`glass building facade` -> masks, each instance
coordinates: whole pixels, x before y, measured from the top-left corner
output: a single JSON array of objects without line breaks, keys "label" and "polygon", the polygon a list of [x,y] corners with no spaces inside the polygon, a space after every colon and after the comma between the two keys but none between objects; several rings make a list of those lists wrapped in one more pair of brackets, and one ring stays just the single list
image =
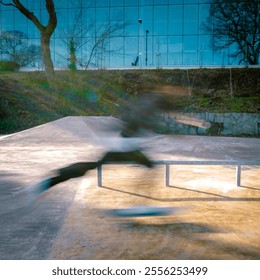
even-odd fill
[{"label": "glass building facade", "polygon": [[[101,68],[118,67],[149,67],[214,66],[237,65],[238,61],[230,58],[228,49],[217,51],[211,48],[210,42],[212,35],[202,27],[209,14],[210,0],[204,0],[82,0],[55,0],[54,3],[57,14],[58,24],[51,40],[51,51],[54,64],[56,68],[65,68],[69,65],[70,49],[69,41],[73,38],[77,63],[77,67],[97,67]],[[0,28],[1,32],[19,31],[23,32],[27,46],[40,46],[40,33],[34,25],[17,10],[13,7],[0,5]],[[22,3],[38,17],[43,24],[47,24],[48,16],[45,6],[45,1],[22,0]],[[34,62],[27,66],[41,67],[42,63],[39,56]],[[102,40],[97,44],[101,36],[108,36]],[[5,59],[7,54],[1,54],[1,59]],[[115,27],[113,32],[108,33]]]}]

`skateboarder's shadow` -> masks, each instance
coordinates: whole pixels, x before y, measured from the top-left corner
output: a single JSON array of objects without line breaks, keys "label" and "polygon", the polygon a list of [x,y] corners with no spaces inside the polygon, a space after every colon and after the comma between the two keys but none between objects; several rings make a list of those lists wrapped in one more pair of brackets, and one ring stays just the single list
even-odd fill
[{"label": "skateboarder's shadow", "polygon": [[151,223],[147,224],[136,222],[129,221],[127,222],[123,222],[119,224],[120,227],[127,230],[136,231],[147,232],[154,231],[158,234],[161,230],[163,234],[164,233],[166,229],[168,231],[182,234],[186,232],[193,233],[215,233],[219,232],[219,229],[214,228],[201,223],[178,222],[169,223],[155,224]]}]

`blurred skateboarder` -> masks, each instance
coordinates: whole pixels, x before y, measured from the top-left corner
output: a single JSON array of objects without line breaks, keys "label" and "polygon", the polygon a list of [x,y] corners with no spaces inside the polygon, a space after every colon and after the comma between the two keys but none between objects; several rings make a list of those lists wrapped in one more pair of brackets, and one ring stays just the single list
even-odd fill
[{"label": "blurred skateboarder", "polygon": [[[146,93],[142,95],[130,106],[124,109],[124,113],[122,117],[123,121],[123,126],[119,137],[113,140],[114,147],[110,147],[110,150],[99,160],[95,162],[82,162],[74,163],[58,170],[56,170],[56,175],[46,179],[34,186],[34,190],[35,194],[40,194],[57,184],[70,179],[83,176],[88,171],[96,168],[100,165],[110,162],[127,162],[140,164],[148,168],[152,168],[154,163],[145,155],[142,152],[136,141],[132,141],[133,138],[140,137],[142,129],[148,130],[152,130],[155,124],[155,114],[161,111],[170,110],[172,107],[168,104],[166,99],[163,95]],[[101,140],[106,144],[106,138]]]},{"label": "blurred skateboarder", "polygon": [[[57,184],[70,179],[83,176],[88,171],[96,168],[100,165],[110,162],[126,162],[139,164],[149,168],[153,168],[153,163],[141,150],[140,146],[138,145],[138,141],[133,141],[142,136],[143,131],[146,130],[154,131],[158,123],[158,119],[156,116],[161,112],[172,111],[176,111],[174,104],[168,95],[156,93],[146,93],[141,94],[129,107],[124,108],[122,116],[123,124],[120,135],[116,138],[113,138],[112,145],[110,145],[108,152],[104,154],[102,158],[95,162],[82,162],[74,163],[66,167],[56,170],[56,175],[50,178],[48,178],[33,187],[35,194],[40,194]],[[111,139],[103,137],[105,139],[101,139],[105,146]]]}]

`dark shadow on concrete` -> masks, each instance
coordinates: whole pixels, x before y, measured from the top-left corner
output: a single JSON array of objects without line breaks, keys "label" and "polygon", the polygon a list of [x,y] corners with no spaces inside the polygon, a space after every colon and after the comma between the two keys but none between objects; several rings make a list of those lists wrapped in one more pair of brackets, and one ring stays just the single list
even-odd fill
[{"label": "dark shadow on concrete", "polygon": [[119,224],[119,227],[127,230],[144,232],[155,231],[159,234],[161,231],[161,233],[165,233],[165,231],[170,231],[174,234],[181,234],[181,235],[186,233],[190,234],[195,233],[216,233],[220,232],[219,230],[200,223],[192,223],[178,222],[174,223],[154,224],[146,224],[135,222],[123,222]]},{"label": "dark shadow on concrete", "polygon": [[[19,174],[18,173],[0,172],[0,201],[5,196],[12,195],[23,188],[21,184],[17,181],[13,179],[18,178]],[[0,206],[1,208],[1,204]]]},{"label": "dark shadow on concrete", "polygon": [[[24,260],[47,259],[54,241],[59,231],[63,224],[68,208],[73,200],[77,189],[77,184],[71,184],[58,186],[52,190],[51,195],[48,195],[35,201],[27,202],[25,195],[27,186],[13,180],[15,176],[5,176],[1,173],[0,180],[0,260]],[[66,187],[66,192],[63,191]]]},{"label": "dark shadow on concrete", "polygon": [[[128,222],[117,223],[120,228],[134,232],[136,231],[149,234],[153,234],[155,231],[157,235],[163,235],[167,232],[171,232],[175,236],[183,240],[187,240],[187,244],[197,243],[199,242],[204,249],[204,250],[197,250],[197,252],[192,254],[192,259],[222,259],[217,257],[217,252],[219,251],[221,257],[226,252],[230,259],[240,259],[257,260],[260,258],[260,254],[254,246],[253,244],[249,247],[241,244],[231,243],[229,241],[225,242],[224,241],[220,242],[210,239],[208,234],[221,234],[226,232],[228,230],[217,228],[211,227],[202,223],[190,223],[182,222],[159,224],[143,224],[140,222]],[[184,255],[190,256],[191,255],[188,250],[186,255],[185,251],[187,248],[183,248]],[[210,254],[213,250],[214,254]],[[205,252],[205,248],[209,248],[206,250]]]},{"label": "dark shadow on concrete", "polygon": [[[202,243],[202,245],[205,244],[210,247],[209,248],[209,252],[211,249],[217,252],[218,251],[222,252],[222,254],[225,252],[230,256],[229,259],[234,260],[238,260],[242,259],[247,260],[259,260],[260,258],[260,254],[259,250],[255,249],[253,244],[250,246],[241,244],[241,243],[237,244],[228,242],[221,242],[206,238],[204,239],[201,238],[199,239]],[[201,252],[201,255],[199,251],[196,253],[198,254],[198,258],[196,259],[207,259],[207,257],[205,257],[205,252]],[[215,257],[218,255],[214,254],[214,259],[222,259]]]},{"label": "dark shadow on concrete", "polygon": [[239,186],[240,188],[244,188],[256,191],[260,191],[260,188],[257,188],[245,186]]},{"label": "dark shadow on concrete", "polygon": [[184,188],[170,185],[171,186],[166,186],[168,187],[181,190],[189,191],[197,193],[210,195],[223,198],[230,198],[230,197],[217,194],[209,192],[202,191],[188,188]]},{"label": "dark shadow on concrete", "polygon": [[19,174],[11,173],[0,174],[0,216],[6,213],[8,213],[13,211],[17,211],[25,206],[26,202],[26,199],[25,186],[18,181],[17,178],[19,178]]},{"label": "dark shadow on concrete", "polygon": [[[158,198],[150,196],[148,196],[136,193],[113,188],[104,186],[100,187],[111,191],[113,191],[128,194],[134,196],[145,198],[151,200],[163,202],[182,202],[189,201],[187,202],[198,201],[230,201],[228,202],[246,201],[251,202],[260,201],[260,197],[255,198],[251,198],[245,197],[246,198],[240,197],[229,197],[225,196],[213,197],[192,197],[172,198]],[[212,195],[216,195],[214,194],[208,193],[208,194]]]}]

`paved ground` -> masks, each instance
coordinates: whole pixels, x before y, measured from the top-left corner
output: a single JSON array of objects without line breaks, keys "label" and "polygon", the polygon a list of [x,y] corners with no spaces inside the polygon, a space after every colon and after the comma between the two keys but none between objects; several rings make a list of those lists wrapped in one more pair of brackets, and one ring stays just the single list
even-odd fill
[{"label": "paved ground", "polygon": [[[85,177],[71,180],[60,184],[50,190],[34,203],[28,204],[26,193],[31,184],[50,174],[52,169],[58,168],[77,161],[97,160],[103,153],[102,136],[112,136],[117,133],[117,129],[109,135],[108,128],[111,123],[119,127],[119,123],[115,118],[101,117],[69,117],[16,134],[0,138],[0,259],[260,259],[260,166],[243,166],[242,177],[242,187],[235,187],[235,170],[233,166],[171,166],[171,187],[164,187],[164,168],[159,166],[150,170],[133,165],[108,165],[104,167],[103,187],[98,189],[95,170],[88,173]],[[154,136],[143,140],[142,144],[152,159],[171,159],[200,160],[204,159],[223,160],[260,160],[260,139],[243,138],[185,136]],[[135,205],[177,206],[187,206],[187,211],[179,215],[161,217],[118,219],[106,215],[107,209],[130,207]]]}]

